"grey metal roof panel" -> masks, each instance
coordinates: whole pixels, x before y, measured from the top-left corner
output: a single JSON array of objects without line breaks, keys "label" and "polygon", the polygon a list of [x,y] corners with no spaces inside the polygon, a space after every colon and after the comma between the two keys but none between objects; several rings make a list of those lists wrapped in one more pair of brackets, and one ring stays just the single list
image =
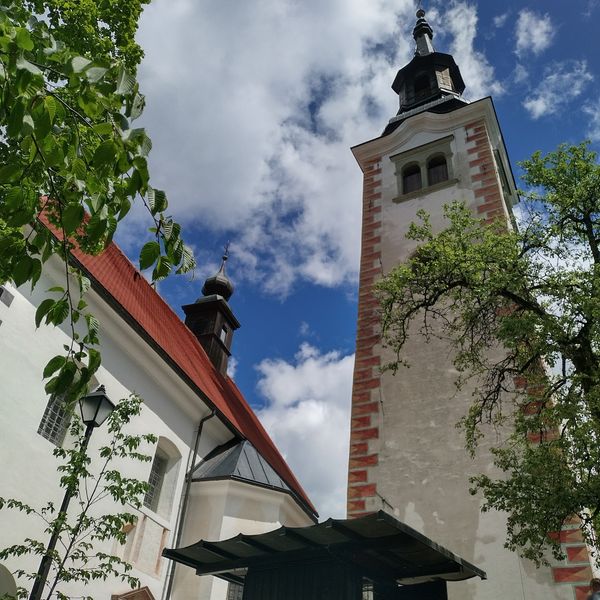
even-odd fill
[{"label": "grey metal roof panel", "polygon": [[192,476],[192,481],[202,481],[227,478],[237,479],[281,490],[287,492],[291,492],[289,487],[262,456],[258,452],[248,440],[241,440],[229,443],[219,448],[197,467]]}]

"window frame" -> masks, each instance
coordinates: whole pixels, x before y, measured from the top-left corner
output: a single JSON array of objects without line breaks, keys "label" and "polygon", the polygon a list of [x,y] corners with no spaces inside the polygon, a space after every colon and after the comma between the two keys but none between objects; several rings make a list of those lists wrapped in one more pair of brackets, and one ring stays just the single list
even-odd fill
[{"label": "window frame", "polygon": [[144,497],[142,503],[143,509],[158,516],[169,523],[173,513],[175,494],[179,479],[182,462],[182,457],[181,453],[174,443],[166,437],[160,436],[154,452],[147,480],[149,484],[158,457],[164,466],[159,476],[160,480],[154,487],[150,487]]},{"label": "window frame", "polygon": [[[397,203],[411,198],[430,193],[457,183],[453,169],[453,149],[454,136],[452,134],[410,150],[391,156],[389,161],[394,162],[398,196],[392,199]],[[428,166],[430,161],[442,156],[446,159],[447,179],[434,184],[430,184]],[[405,193],[404,176],[406,169],[414,166],[418,165],[421,172],[421,188]]]}]

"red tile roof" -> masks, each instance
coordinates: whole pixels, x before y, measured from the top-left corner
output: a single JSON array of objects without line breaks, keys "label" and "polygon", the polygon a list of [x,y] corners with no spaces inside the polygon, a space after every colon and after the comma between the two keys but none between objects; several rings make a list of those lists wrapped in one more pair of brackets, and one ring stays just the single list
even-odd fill
[{"label": "red tile roof", "polygon": [[317,516],[317,511],[240,391],[231,379],[219,373],[194,335],[133,265],[116,244],[112,243],[100,254],[95,257],[74,249],[73,255],[93,280],[107,292],[120,306],[167,355],[208,398],[222,415],[244,439],[249,440],[305,505]]}]

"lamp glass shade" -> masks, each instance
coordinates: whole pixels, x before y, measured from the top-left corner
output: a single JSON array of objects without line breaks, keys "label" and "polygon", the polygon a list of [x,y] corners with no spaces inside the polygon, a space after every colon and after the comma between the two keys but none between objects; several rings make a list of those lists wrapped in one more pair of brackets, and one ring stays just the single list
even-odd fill
[{"label": "lamp glass shade", "polygon": [[106,395],[104,386],[100,386],[97,390],[80,399],[80,408],[82,420],[86,426],[98,427],[101,426],[115,408],[115,406]]}]

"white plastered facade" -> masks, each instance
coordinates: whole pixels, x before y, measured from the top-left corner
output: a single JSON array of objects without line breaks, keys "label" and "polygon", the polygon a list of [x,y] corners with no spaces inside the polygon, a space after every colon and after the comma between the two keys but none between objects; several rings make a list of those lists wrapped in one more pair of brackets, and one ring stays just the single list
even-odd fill
[{"label": "white plastered facade", "polygon": [[[156,600],[166,600],[168,561],[160,556],[163,547],[173,547],[177,519],[184,490],[186,466],[190,464],[200,420],[211,415],[211,408],[120,315],[91,289],[87,298],[91,311],[100,321],[102,365],[96,375],[97,382],[105,386],[107,394],[114,402],[135,392],[144,399],[143,413],[128,426],[128,434],[154,433],[170,455],[169,470],[161,491],[161,501],[156,512],[145,507],[138,511],[137,525],[128,535],[127,545],[108,543],[100,550],[125,557],[133,566],[132,574],[140,579],[141,587],[147,586]],[[37,331],[34,322],[35,311],[46,290],[61,281],[61,270],[57,264],[50,264],[33,293],[27,289],[4,286],[13,297],[9,306],[0,302],[0,395],[2,402],[0,417],[1,497],[20,499],[36,507],[51,501],[59,506],[64,490],[59,485],[58,460],[51,455],[55,446],[37,432],[48,398],[44,391],[43,368],[49,359],[63,351],[63,344],[71,343],[65,329],[42,325]],[[238,481],[192,482],[181,545],[187,545],[201,539],[220,540],[240,533],[263,532],[285,525],[295,526],[313,524],[311,519],[291,494]],[[171,599],[225,600],[227,583],[208,577],[198,577],[193,569],[179,565],[176,570]],[[27,537],[48,541],[41,522],[34,517],[6,510],[0,510],[0,547],[20,543]],[[202,430],[196,464],[213,449],[235,437],[232,431],[216,416],[206,421]],[[88,595],[100,599],[129,592],[128,585],[112,579],[92,583],[82,590],[80,585],[65,586],[64,590],[77,596]],[[127,461],[117,465],[123,475],[148,480],[151,464]],[[6,561],[6,566],[13,571],[18,568],[35,573],[40,557]],[[106,441],[106,433],[102,427],[94,431],[90,444],[91,453]],[[148,444],[141,450],[152,456],[156,448]],[[107,503],[99,509],[108,512],[115,509]]]},{"label": "white plastered facade", "polygon": [[[415,330],[403,350],[411,368],[401,368],[395,376],[390,372],[382,373],[376,395],[381,405],[377,422],[371,423],[379,429],[378,439],[371,441],[370,451],[378,455],[378,463],[369,470],[369,482],[377,484],[377,495],[366,499],[366,511],[385,510],[438,543],[487,572],[487,581],[476,579],[448,584],[448,600],[574,600],[574,589],[570,584],[555,584],[550,568],[536,569],[534,564],[505,549],[506,525],[505,515],[494,512],[481,513],[482,498],[469,493],[469,476],[481,473],[499,475],[494,470],[489,447],[502,439],[503,432],[489,429],[473,461],[465,450],[464,432],[454,427],[466,413],[471,401],[473,388],[466,387],[457,393],[455,382],[458,374],[452,363],[452,348],[436,338],[428,344]],[[498,188],[503,190],[503,214],[510,221],[510,205],[517,200],[508,160],[491,98],[487,98],[445,114],[422,112],[410,117],[391,133],[355,147],[352,151],[362,168],[381,156],[374,169],[381,169],[379,191],[382,196],[373,203],[381,208],[380,241],[381,275],[386,274],[415,250],[417,243],[406,238],[410,224],[417,221],[417,210],[424,209],[430,216],[434,232],[444,228],[443,206],[455,200],[463,202],[475,213],[483,200],[476,196],[472,177],[480,169],[471,163],[476,156],[469,154],[468,125],[484,123],[491,146],[509,177],[503,181],[498,162],[496,173]],[[399,176],[404,154],[408,163],[425,148],[424,156],[436,153],[436,142],[442,151],[448,147],[449,179],[445,184],[402,195]],[[379,347],[382,365],[393,359],[389,350]]]}]

